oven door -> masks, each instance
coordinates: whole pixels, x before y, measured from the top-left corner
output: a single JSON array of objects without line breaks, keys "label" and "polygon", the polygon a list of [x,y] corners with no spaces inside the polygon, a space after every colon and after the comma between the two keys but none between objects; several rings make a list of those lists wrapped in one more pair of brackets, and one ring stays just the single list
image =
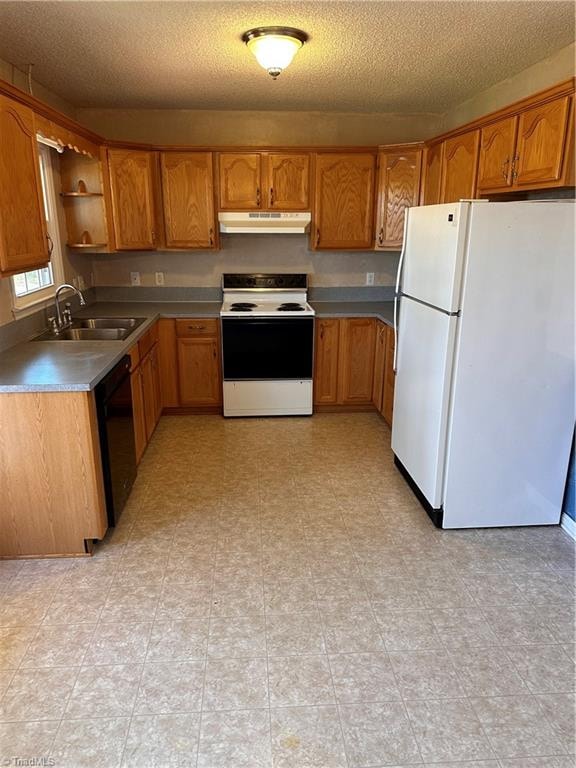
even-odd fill
[{"label": "oven door", "polygon": [[226,381],[312,379],[313,353],[314,318],[223,318],[222,325],[223,353],[223,376]]}]

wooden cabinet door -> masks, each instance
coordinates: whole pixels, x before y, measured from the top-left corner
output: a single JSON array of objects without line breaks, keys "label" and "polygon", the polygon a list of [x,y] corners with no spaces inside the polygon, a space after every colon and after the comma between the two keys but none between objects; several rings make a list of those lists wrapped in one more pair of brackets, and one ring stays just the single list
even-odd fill
[{"label": "wooden cabinet door", "polygon": [[162,152],[160,156],[165,230],[165,243],[168,248],[192,249],[197,248],[207,249],[216,247],[212,153],[207,152]]},{"label": "wooden cabinet door", "polygon": [[175,320],[166,318],[161,318],[158,323],[158,332],[159,336],[158,349],[158,355],[160,374],[160,386],[162,401],[162,407],[179,407],[177,352],[176,338]]},{"label": "wooden cabinet door", "polygon": [[220,153],[219,158],[219,191],[220,209],[237,211],[244,210],[258,210],[262,207],[261,172],[261,165],[262,161],[260,153]]},{"label": "wooden cabinet door", "polygon": [[115,240],[117,250],[154,250],[156,246],[156,234],[154,192],[154,168],[155,158],[152,152],[133,150],[114,149],[108,151],[108,159]]},{"label": "wooden cabinet door", "polygon": [[455,202],[461,199],[471,199],[475,195],[478,160],[479,140],[479,130],[474,130],[447,140],[444,144],[441,191],[441,202]]},{"label": "wooden cabinet door", "polygon": [[316,320],[315,331],[314,395],[314,404],[336,404],[338,400],[339,347],[340,341],[340,321],[336,318],[324,318]]},{"label": "wooden cabinet door", "polygon": [[153,402],[154,428],[157,424],[162,412],[162,396],[159,365],[158,358],[159,345],[155,344],[150,354],[152,367],[152,384]]},{"label": "wooden cabinet door", "polygon": [[372,154],[355,154],[328,153],[316,155],[315,192],[315,219],[312,235],[312,247],[316,249],[371,249],[373,245],[373,220],[375,159]]},{"label": "wooden cabinet door", "polygon": [[373,318],[347,318],[340,321],[340,330],[339,401],[343,404],[368,404],[372,402],[375,346],[375,322]]},{"label": "wooden cabinet door", "polygon": [[393,364],[394,360],[395,340],[394,329],[387,326],[386,333],[386,345],[384,382],[381,412],[388,425],[392,426],[394,396],[395,378],[395,374]]},{"label": "wooden cabinet door", "polygon": [[269,209],[286,211],[293,210],[309,210],[309,179],[310,159],[308,154],[285,154],[271,153],[266,157],[267,175],[267,185],[268,205]]},{"label": "wooden cabinet door", "polygon": [[155,424],[154,403],[154,389],[151,352],[149,353],[141,360],[140,368],[142,380],[142,390],[144,407],[144,411],[146,434],[146,441],[149,441],[153,433]]},{"label": "wooden cabinet door", "polygon": [[420,188],[420,177],[422,153],[418,150],[409,152],[382,152],[379,156],[379,178],[377,234],[376,239],[376,247],[380,249],[398,249],[402,246],[404,226],[405,211],[407,207],[418,205]]},{"label": "wooden cabinet door", "polygon": [[424,154],[424,168],[423,189],[421,197],[421,201],[422,205],[438,204],[440,201],[442,167],[444,144],[438,143],[427,147]]},{"label": "wooden cabinet door", "polygon": [[219,363],[219,346],[217,337],[199,337],[184,337],[178,338],[178,361],[180,402],[182,406],[218,406],[221,402],[222,398]]},{"label": "wooden cabinet door", "polygon": [[134,429],[136,461],[139,463],[145,450],[147,443],[147,434],[145,416],[143,387],[142,372],[141,368],[137,367],[131,374],[131,381],[132,401]]},{"label": "wooden cabinet door", "polygon": [[372,396],[372,401],[377,410],[381,412],[383,399],[385,368],[386,349],[387,335],[387,325],[380,321],[376,321],[376,328],[375,354],[374,363],[374,374]]},{"label": "wooden cabinet door", "polygon": [[528,185],[532,186],[542,183],[554,182],[560,178],[567,133],[570,102],[570,97],[566,96],[520,114],[514,173],[514,183],[519,186]]},{"label": "wooden cabinet door", "polygon": [[478,190],[505,189],[511,185],[513,180],[513,164],[518,118],[514,116],[497,122],[481,130],[478,181]]},{"label": "wooden cabinet door", "polygon": [[33,110],[0,95],[0,275],[9,275],[45,266],[50,258],[46,226],[46,220],[40,176],[39,158]]}]

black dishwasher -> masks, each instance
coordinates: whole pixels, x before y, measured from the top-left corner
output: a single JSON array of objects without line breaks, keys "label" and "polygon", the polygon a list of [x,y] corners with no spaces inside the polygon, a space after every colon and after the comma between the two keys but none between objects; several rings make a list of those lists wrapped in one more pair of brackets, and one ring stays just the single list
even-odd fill
[{"label": "black dishwasher", "polygon": [[130,358],[127,354],[95,388],[96,404],[108,522],[111,527],[116,524],[128,498],[137,473],[135,453],[134,430],[130,376]]}]

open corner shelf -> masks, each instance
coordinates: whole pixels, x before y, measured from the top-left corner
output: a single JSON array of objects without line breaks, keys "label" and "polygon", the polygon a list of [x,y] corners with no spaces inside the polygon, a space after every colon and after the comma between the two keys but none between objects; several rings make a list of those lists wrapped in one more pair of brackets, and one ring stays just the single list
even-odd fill
[{"label": "open corner shelf", "polygon": [[59,194],[63,197],[69,197],[73,198],[82,197],[102,197],[103,193],[101,192],[77,192],[71,191],[69,192],[62,192]]},{"label": "open corner shelf", "polygon": [[67,243],[67,247],[75,249],[81,249],[101,247],[105,247],[109,244],[105,242],[96,242],[94,243]]}]

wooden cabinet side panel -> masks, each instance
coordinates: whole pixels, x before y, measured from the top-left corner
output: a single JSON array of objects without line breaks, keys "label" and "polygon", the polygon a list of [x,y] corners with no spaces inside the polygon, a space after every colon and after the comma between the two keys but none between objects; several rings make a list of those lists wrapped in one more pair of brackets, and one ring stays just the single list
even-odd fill
[{"label": "wooden cabinet side panel", "polygon": [[309,154],[287,154],[271,153],[266,156],[267,178],[267,187],[266,191],[268,206],[271,210],[307,210],[309,206],[309,193],[310,159]]},{"label": "wooden cabinet side panel", "polygon": [[374,368],[375,344],[375,322],[373,318],[346,318],[341,321],[339,383],[339,402],[343,404],[370,404],[372,400]]},{"label": "wooden cabinet side panel", "polygon": [[215,217],[213,199],[212,153],[196,152],[162,152],[160,156],[165,230],[165,243],[168,248],[211,248],[215,246]]},{"label": "wooden cabinet side panel", "polygon": [[568,125],[568,117],[570,109],[570,97],[566,96],[522,113],[519,119],[515,175],[515,183],[522,186],[556,181],[560,179]]},{"label": "wooden cabinet side panel", "polygon": [[156,222],[154,185],[155,179],[155,157],[152,152],[133,150],[109,150],[108,157],[115,240],[117,250],[156,249]]},{"label": "wooden cabinet side panel", "polygon": [[387,331],[387,327],[382,321],[376,321],[376,338],[375,347],[374,370],[372,397],[372,401],[377,410],[381,411],[384,387],[385,366]]},{"label": "wooden cabinet side panel", "polygon": [[370,154],[330,154],[316,155],[314,225],[312,231],[312,246],[317,249],[369,249],[373,247],[375,157]]},{"label": "wooden cabinet side panel", "polygon": [[461,199],[471,199],[475,196],[478,162],[480,131],[476,130],[447,140],[444,147],[441,189],[441,202],[455,202]]},{"label": "wooden cabinet side panel", "polygon": [[336,404],[338,400],[339,344],[340,346],[340,321],[336,318],[324,318],[316,320],[315,341],[314,388],[314,404]]},{"label": "wooden cabinet side panel", "polygon": [[159,347],[158,351],[159,361],[160,383],[163,407],[177,407],[180,405],[178,387],[178,370],[176,336],[176,320],[163,318],[159,320],[158,326],[159,334]]},{"label": "wooden cabinet side panel", "polygon": [[395,380],[395,374],[393,366],[395,343],[394,328],[388,327],[386,333],[387,337],[386,342],[385,368],[384,379],[383,395],[381,412],[387,424],[392,426],[394,396]]},{"label": "wooden cabinet side panel", "polygon": [[441,184],[441,179],[443,159],[444,143],[439,143],[425,148],[423,163],[423,175],[421,197],[421,205],[427,205],[437,204],[440,202]]},{"label": "wooden cabinet side panel", "polygon": [[0,556],[67,554],[85,554],[84,539],[103,538],[107,524],[95,408],[92,393],[17,393],[0,395],[0,483],[4,500],[0,507]]},{"label": "wooden cabinet side panel", "polygon": [[49,257],[45,214],[40,177],[39,160],[33,111],[5,97],[0,97],[0,274],[8,275],[43,266],[49,261]]},{"label": "wooden cabinet side panel", "polygon": [[142,385],[144,408],[146,435],[146,442],[150,441],[156,425],[156,399],[152,353],[151,349],[141,362],[140,367],[142,378]]},{"label": "wooden cabinet side panel", "polygon": [[142,376],[142,372],[141,367],[137,367],[131,374],[131,383],[132,401],[134,425],[135,450],[137,463],[139,463],[143,455],[147,445],[147,437]]}]

